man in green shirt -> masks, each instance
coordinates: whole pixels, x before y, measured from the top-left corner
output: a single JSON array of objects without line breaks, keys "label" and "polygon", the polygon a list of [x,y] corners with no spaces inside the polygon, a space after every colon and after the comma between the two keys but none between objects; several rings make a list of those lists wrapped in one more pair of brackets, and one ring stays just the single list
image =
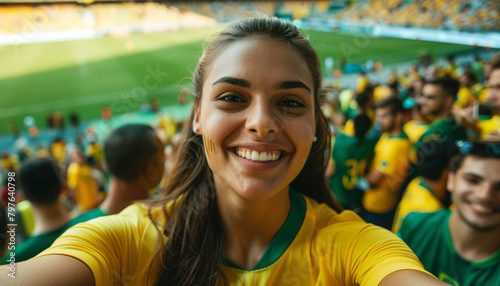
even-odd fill
[{"label": "man in green shirt", "polygon": [[19,171],[19,182],[23,195],[31,204],[35,222],[34,229],[31,235],[18,245],[10,245],[8,249],[10,252],[5,255],[0,264],[7,264],[11,262],[19,262],[30,259],[50,246],[55,239],[60,235],[70,220],[70,214],[59,199],[59,197],[64,187],[61,178],[61,174],[55,161],[47,158],[35,158],[27,161],[22,165]]},{"label": "man in green shirt", "polygon": [[447,186],[452,195],[452,201],[455,206],[454,210],[445,209],[430,213],[411,213],[404,219],[398,234],[410,247],[416,254],[426,269],[440,279],[452,285],[500,285],[500,171],[500,143],[494,143],[458,141],[457,145],[461,152],[451,159],[449,178]]},{"label": "man in green shirt", "polygon": [[334,195],[340,202],[344,208],[359,211],[363,192],[356,188],[358,178],[364,176],[374,155],[374,148],[379,136],[372,132],[366,134],[371,127],[371,120],[366,114],[362,113],[353,119],[355,136],[351,136],[344,133],[340,133],[335,136],[330,164],[327,173],[327,177],[330,177],[330,186]]},{"label": "man in green shirt", "polygon": [[429,128],[414,145],[414,149],[417,150],[423,143],[431,141],[448,141],[453,144],[456,140],[466,139],[467,137],[465,127],[459,126],[452,115],[452,110],[456,95],[459,89],[459,82],[449,77],[440,77],[426,82],[422,90],[423,94],[421,96],[419,101],[421,108],[421,112],[427,117],[432,118],[432,122]]}]

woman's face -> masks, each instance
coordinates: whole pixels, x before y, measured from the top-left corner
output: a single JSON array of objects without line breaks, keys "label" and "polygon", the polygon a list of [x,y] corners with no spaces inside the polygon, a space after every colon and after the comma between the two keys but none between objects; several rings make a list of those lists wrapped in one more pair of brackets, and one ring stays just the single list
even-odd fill
[{"label": "woman's face", "polygon": [[279,40],[259,37],[254,37],[238,41],[223,49],[207,69],[202,87],[201,103],[196,107],[193,128],[195,133],[203,136],[206,156],[209,165],[213,172],[218,194],[230,192],[249,200],[263,200],[272,197],[281,191],[287,190],[290,183],[298,174],[305,163],[312,145],[315,132],[315,121],[313,79],[305,60],[295,50]]}]

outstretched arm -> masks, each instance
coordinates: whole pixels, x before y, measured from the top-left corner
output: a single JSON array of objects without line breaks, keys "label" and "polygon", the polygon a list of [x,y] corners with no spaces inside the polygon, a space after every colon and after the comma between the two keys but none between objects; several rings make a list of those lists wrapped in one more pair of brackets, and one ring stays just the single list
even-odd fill
[{"label": "outstretched arm", "polygon": [[10,268],[10,265],[4,265],[0,266],[0,285],[26,285],[55,286],[62,285],[60,286],[72,285],[81,286],[95,285],[93,274],[86,264],[75,258],[63,255],[48,255],[15,264],[15,268]]},{"label": "outstretched arm", "polygon": [[430,275],[423,272],[418,271],[414,270],[399,270],[388,275],[380,282],[379,286],[403,286],[424,285],[435,286],[433,285],[449,286],[449,284],[445,283]]}]

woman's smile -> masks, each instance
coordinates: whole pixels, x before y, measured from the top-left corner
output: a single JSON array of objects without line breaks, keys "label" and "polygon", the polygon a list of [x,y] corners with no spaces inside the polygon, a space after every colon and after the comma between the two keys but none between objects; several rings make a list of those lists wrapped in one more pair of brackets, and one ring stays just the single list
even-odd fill
[{"label": "woman's smile", "polygon": [[262,37],[236,42],[225,49],[223,57],[217,57],[211,65],[203,84],[203,91],[200,104],[196,108],[193,129],[203,136],[208,163],[213,171],[217,188],[222,185],[247,198],[269,198],[284,190],[288,190],[288,186],[298,174],[306,162],[315,132],[315,116],[312,78],[307,64],[296,51],[280,41]]}]

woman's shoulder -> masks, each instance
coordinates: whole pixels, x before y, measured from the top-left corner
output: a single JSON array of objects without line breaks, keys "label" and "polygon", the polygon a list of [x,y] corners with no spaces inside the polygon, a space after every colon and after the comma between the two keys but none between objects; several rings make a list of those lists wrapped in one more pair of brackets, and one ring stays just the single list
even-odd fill
[{"label": "woman's shoulder", "polygon": [[345,238],[348,242],[351,238],[362,237],[366,238],[375,237],[390,237],[395,236],[387,230],[366,222],[356,213],[350,210],[345,210],[339,213],[329,207],[325,204],[321,204],[313,199],[304,196],[307,206],[306,218],[307,222],[314,230],[316,236],[338,237]]},{"label": "woman's shoulder", "polygon": [[304,195],[302,195],[305,200],[307,208],[307,212],[306,216],[310,218],[315,220],[317,227],[326,227],[332,224],[367,224],[354,212],[349,210],[345,210],[339,213],[331,208],[327,205],[323,203],[319,203],[315,200]]},{"label": "woman's shoulder", "polygon": [[131,223],[145,226],[149,224],[153,221],[156,225],[165,225],[168,218],[172,213],[175,206],[178,201],[171,201],[164,204],[151,204],[143,203],[135,203],[130,205],[124,209],[118,214],[113,216],[109,216],[102,219],[113,218],[124,221],[127,221]]}]

